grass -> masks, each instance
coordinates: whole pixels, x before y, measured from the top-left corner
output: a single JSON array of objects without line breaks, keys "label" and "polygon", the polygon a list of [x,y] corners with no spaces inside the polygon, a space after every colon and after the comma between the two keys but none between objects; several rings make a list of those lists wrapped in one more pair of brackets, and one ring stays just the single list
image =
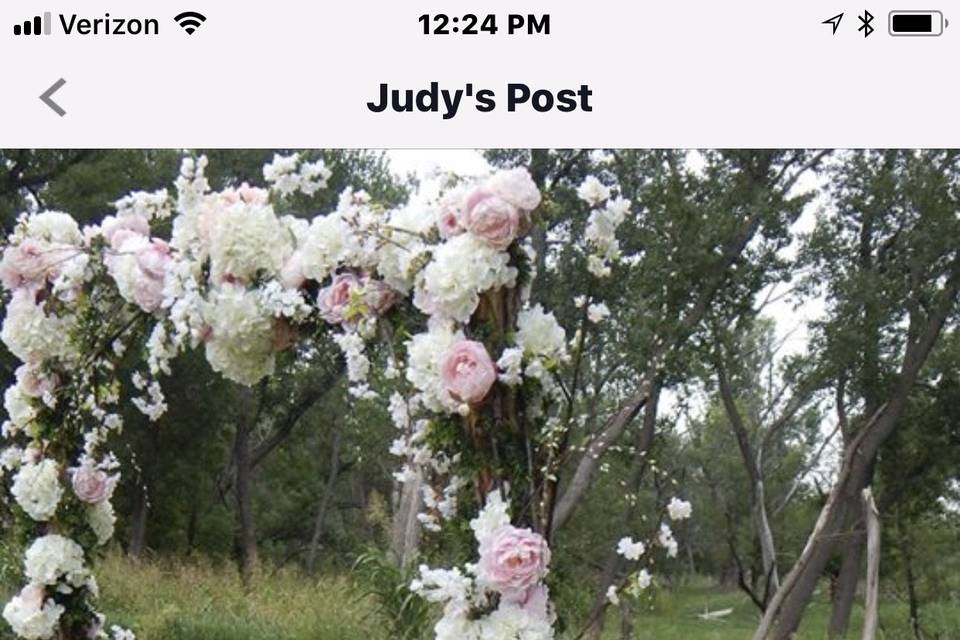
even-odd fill
[{"label": "grass", "polygon": [[[745,595],[737,591],[722,591],[709,586],[688,586],[673,592],[661,592],[647,609],[637,613],[634,625],[636,640],[749,640],[757,626],[758,611]],[[960,607],[953,603],[934,603],[925,605],[920,612],[927,640],[960,640]],[[888,601],[882,604],[880,616],[881,629],[877,640],[912,640],[913,635],[909,627],[908,606],[904,603]],[[818,593],[806,612],[795,640],[822,640],[826,638],[826,629],[830,614],[830,605],[825,593]],[[862,627],[863,606],[854,609],[848,638],[860,640]],[[620,617],[615,615],[608,622],[604,640],[614,640],[619,638]],[[734,612],[720,620],[703,620],[697,616],[707,611],[723,610],[731,607]]]},{"label": "grass", "polygon": [[[325,576],[311,580],[290,569],[261,574],[251,589],[245,589],[233,566],[198,562],[156,561],[134,562],[115,554],[97,566],[103,607],[110,622],[133,628],[141,640],[392,640],[386,623],[370,598],[361,595],[349,576]],[[660,591],[643,611],[636,609],[634,625],[637,640],[749,640],[757,622],[757,611],[740,592],[718,590],[703,582],[694,581],[675,591]],[[927,640],[960,640],[960,608],[954,603],[926,604],[921,613]],[[881,611],[881,640],[911,640],[905,604],[887,601]],[[808,610],[796,640],[823,640],[830,607],[823,594],[819,594]],[[620,616],[611,609],[604,640],[619,640]],[[696,614],[730,608],[734,613],[721,620],[703,621]],[[855,610],[850,638],[859,638],[863,609]],[[3,640],[10,636],[0,631]]]}]

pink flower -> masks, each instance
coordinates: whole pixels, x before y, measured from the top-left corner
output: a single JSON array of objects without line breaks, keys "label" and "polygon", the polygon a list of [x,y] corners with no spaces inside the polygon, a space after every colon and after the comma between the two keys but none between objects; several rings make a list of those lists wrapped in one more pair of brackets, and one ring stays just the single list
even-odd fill
[{"label": "pink flower", "polygon": [[110,498],[117,482],[117,476],[110,476],[104,471],[96,467],[90,461],[85,461],[79,466],[71,469],[71,481],[74,492],[80,501],[90,504],[98,504]]},{"label": "pink flower", "polygon": [[346,316],[350,302],[352,292],[360,287],[360,281],[352,274],[346,273],[334,276],[332,283],[318,292],[317,304],[321,317],[329,323],[334,324],[341,324],[347,320]]},{"label": "pink flower", "polygon": [[363,296],[363,301],[372,314],[381,315],[394,305],[399,297],[398,292],[384,282],[367,277],[362,278]]},{"label": "pink flower", "polygon": [[462,222],[463,226],[472,234],[480,238],[493,247],[499,249],[505,249],[517,236],[520,226],[520,212],[516,207],[497,195],[481,189],[474,192],[467,197],[465,204]]},{"label": "pink flower", "polygon": [[149,239],[144,236],[121,229],[114,236],[116,255],[108,256],[106,261],[108,269],[121,286],[122,294],[147,312],[153,312],[160,307],[164,299],[164,291],[168,266],[173,262],[169,246],[161,239]]},{"label": "pink flower", "polygon": [[242,202],[246,204],[264,205],[267,204],[269,197],[269,191],[251,186],[245,182],[236,189],[230,189],[226,190],[221,193],[221,199],[224,204],[228,206]]},{"label": "pink flower", "polygon": [[101,225],[101,232],[103,236],[115,251],[122,242],[131,233],[143,236],[149,236],[150,232],[150,228],[148,220],[140,215],[133,214],[116,217],[112,216],[105,219]]},{"label": "pink flower", "polygon": [[541,203],[541,195],[535,183],[526,169],[521,167],[496,173],[487,183],[488,188],[496,194],[519,209],[530,212],[535,209]]},{"label": "pink flower", "polygon": [[52,392],[59,384],[59,377],[54,373],[44,376],[37,365],[23,364],[15,372],[19,389],[29,397],[38,398],[42,397],[45,393]]},{"label": "pink flower", "polygon": [[456,209],[449,206],[443,206],[438,216],[437,226],[442,238],[450,238],[463,232],[463,228],[461,227]]},{"label": "pink flower", "polygon": [[456,343],[440,356],[440,376],[443,387],[448,394],[457,401],[468,403],[475,403],[484,399],[497,379],[497,372],[494,364],[483,344],[475,341],[462,340]]},{"label": "pink flower", "polygon": [[27,238],[17,245],[9,246],[4,250],[2,261],[0,261],[0,278],[4,287],[11,291],[22,286],[34,284],[40,284],[47,278],[47,261],[45,257],[45,245],[35,240]]},{"label": "pink flower", "polygon": [[546,585],[539,584],[530,587],[522,595],[517,604],[533,618],[547,622],[554,622],[549,600],[549,591]]},{"label": "pink flower", "polygon": [[530,589],[538,584],[546,574],[550,558],[550,550],[543,537],[529,529],[520,529],[506,524],[495,531],[488,542],[481,547],[478,568],[478,576],[482,582],[500,593],[507,600],[522,604],[528,604],[533,610],[539,605],[538,598],[543,595],[543,608],[546,609],[546,593],[531,592]]}]

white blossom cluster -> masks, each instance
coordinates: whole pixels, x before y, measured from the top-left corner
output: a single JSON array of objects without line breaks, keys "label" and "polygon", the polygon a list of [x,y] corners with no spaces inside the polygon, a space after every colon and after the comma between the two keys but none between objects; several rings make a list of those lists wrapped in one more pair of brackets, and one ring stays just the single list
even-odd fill
[{"label": "white blossom cluster", "polygon": [[623,197],[612,197],[612,190],[594,176],[588,176],[577,190],[578,196],[592,208],[586,225],[585,238],[591,248],[587,268],[595,277],[605,277],[611,274],[610,264],[618,259],[621,254],[620,244],[616,237],[616,232],[630,211],[631,202]]},{"label": "white blossom cluster", "polygon": [[425,565],[420,566],[418,578],[411,583],[410,589],[428,601],[444,604],[443,614],[434,627],[436,640],[551,640],[554,636],[553,624],[556,618],[546,586],[542,583],[549,561],[549,551],[540,537],[525,529],[517,529],[510,524],[509,506],[496,491],[487,496],[486,506],[471,523],[480,555],[477,564],[468,564],[465,569],[433,569]]}]

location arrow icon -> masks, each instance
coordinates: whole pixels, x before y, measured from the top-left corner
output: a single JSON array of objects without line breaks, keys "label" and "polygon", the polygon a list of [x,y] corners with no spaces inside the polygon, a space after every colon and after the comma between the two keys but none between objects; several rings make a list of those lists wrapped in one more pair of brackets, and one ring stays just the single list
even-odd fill
[{"label": "location arrow icon", "polygon": [[832,35],[836,34],[838,29],[844,13],[841,13],[823,21],[822,24],[828,24],[832,26]]},{"label": "location arrow icon", "polygon": [[62,78],[60,78],[44,92],[39,97],[40,100],[49,107],[61,117],[66,114],[65,110],[50,97],[63,86],[67,82]]}]

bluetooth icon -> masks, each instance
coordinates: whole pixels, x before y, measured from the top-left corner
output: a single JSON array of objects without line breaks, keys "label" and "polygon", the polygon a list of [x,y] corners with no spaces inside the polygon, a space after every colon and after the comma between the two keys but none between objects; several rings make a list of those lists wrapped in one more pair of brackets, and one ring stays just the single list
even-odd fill
[{"label": "bluetooth icon", "polygon": [[858,16],[858,18],[862,23],[858,30],[864,32],[864,38],[868,37],[875,31],[874,27],[870,23],[874,20],[874,16],[866,9],[863,16]]}]

